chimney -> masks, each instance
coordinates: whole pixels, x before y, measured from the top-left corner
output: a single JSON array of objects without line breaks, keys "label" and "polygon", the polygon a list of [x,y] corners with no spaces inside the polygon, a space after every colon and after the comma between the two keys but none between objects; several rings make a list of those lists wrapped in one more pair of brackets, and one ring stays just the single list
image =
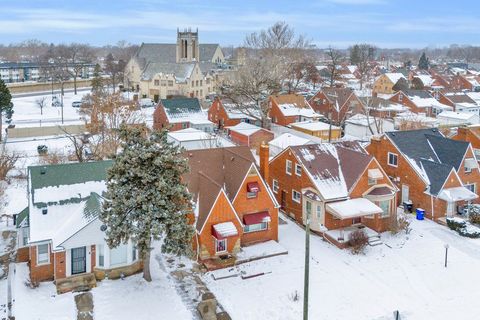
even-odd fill
[{"label": "chimney", "polygon": [[268,184],[269,172],[269,145],[264,142],[263,141],[259,148],[260,168],[260,173],[266,183]]}]

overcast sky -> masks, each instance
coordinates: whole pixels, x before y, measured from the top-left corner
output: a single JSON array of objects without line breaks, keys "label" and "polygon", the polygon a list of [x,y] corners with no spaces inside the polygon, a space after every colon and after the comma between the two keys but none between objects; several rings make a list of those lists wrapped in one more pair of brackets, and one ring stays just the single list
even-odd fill
[{"label": "overcast sky", "polygon": [[411,47],[440,46],[451,44],[480,44],[480,0],[400,0],[288,0],[215,0],[128,0],[46,0],[3,0],[2,5],[2,17],[0,21],[0,43],[18,42],[34,38],[47,42],[87,42],[95,45],[112,44],[122,39],[133,43],[150,42],[175,42],[177,28],[198,27],[201,43],[241,44],[245,34],[267,27],[278,21],[286,21],[299,33],[304,34],[320,47],[333,46],[344,47],[357,42],[367,42],[383,47]]}]

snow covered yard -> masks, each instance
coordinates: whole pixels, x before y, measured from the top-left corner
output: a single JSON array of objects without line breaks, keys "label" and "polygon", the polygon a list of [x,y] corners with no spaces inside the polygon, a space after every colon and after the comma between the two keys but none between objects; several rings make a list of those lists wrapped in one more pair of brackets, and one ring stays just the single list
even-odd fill
[{"label": "snow covered yard", "polygon": [[[480,290],[474,285],[478,268],[480,268],[480,240],[462,238],[447,228],[426,220],[412,222],[413,231],[408,237],[403,233],[396,236],[384,234],[382,238],[385,245],[367,248],[365,255],[353,255],[347,250],[340,250],[315,236],[311,236],[310,285],[310,319],[392,319],[393,310],[399,310],[403,319],[453,319],[457,318],[472,319],[478,316],[475,306],[480,297]],[[207,285],[234,319],[300,319],[302,314],[304,258],[304,231],[290,220],[287,225],[279,225],[280,244],[288,250],[289,254],[239,265],[239,272],[250,273],[266,272],[263,276],[243,280],[240,276],[215,281],[209,272],[203,278]],[[445,243],[450,245],[448,268],[444,267]],[[300,299],[295,301],[294,296],[297,291]]]}]

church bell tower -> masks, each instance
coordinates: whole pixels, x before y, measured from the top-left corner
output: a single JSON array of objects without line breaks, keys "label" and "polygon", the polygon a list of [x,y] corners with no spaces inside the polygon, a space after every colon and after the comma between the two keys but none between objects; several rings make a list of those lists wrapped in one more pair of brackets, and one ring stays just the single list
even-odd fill
[{"label": "church bell tower", "polygon": [[198,32],[198,28],[194,33],[191,28],[185,29],[182,33],[177,27],[177,33],[176,56],[176,63],[186,62],[199,61],[199,55]]}]

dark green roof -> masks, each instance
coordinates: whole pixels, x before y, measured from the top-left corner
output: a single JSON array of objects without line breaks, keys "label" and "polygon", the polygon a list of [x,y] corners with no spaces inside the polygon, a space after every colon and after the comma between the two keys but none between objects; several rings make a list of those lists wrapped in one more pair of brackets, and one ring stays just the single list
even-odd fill
[{"label": "dark green roof", "polygon": [[25,219],[28,219],[29,215],[29,208],[27,205],[27,207],[23,209],[20,213],[17,214],[16,221],[16,227],[18,228]]},{"label": "dark green roof", "polygon": [[162,99],[161,102],[165,109],[167,113],[171,114],[180,113],[187,113],[198,112],[202,111],[200,103],[197,98],[177,98],[173,99]]},{"label": "dark green roof", "polygon": [[107,174],[107,169],[111,167],[114,162],[110,160],[105,161],[74,163],[52,165],[34,166],[28,167],[29,176],[31,185],[30,186],[31,190],[47,187],[83,183],[90,181],[99,181],[106,180]]}]

